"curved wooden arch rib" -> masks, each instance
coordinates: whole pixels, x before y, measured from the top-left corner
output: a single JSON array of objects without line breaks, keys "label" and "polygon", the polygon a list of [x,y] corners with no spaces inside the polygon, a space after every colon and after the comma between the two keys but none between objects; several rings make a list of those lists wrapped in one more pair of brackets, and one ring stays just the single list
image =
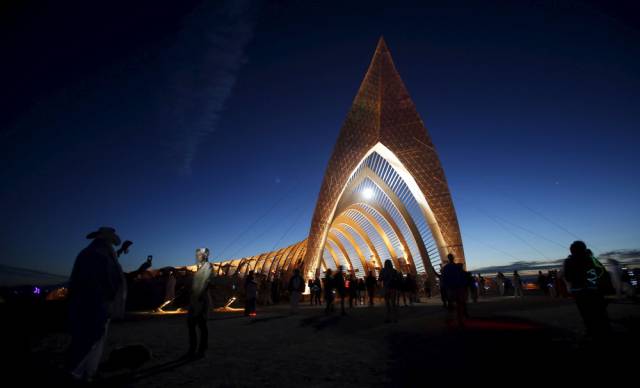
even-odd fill
[{"label": "curved wooden arch rib", "polygon": [[338,232],[342,234],[347,241],[352,245],[358,256],[361,264],[362,268],[366,275],[367,266],[366,259],[359,246],[353,238],[351,234],[340,224],[335,224],[335,222],[330,230],[333,229],[334,233]]},{"label": "curved wooden arch rib", "polygon": [[349,217],[345,214],[341,214],[334,220],[334,224],[342,224],[347,226],[354,230],[367,245],[370,251],[373,255],[376,262],[378,266],[382,267],[382,263],[378,252],[366,231],[362,227],[356,220]]},{"label": "curved wooden arch rib", "polygon": [[341,252],[349,268],[347,268],[348,272],[353,270],[353,266],[350,258],[348,254],[348,253],[343,245],[340,241],[339,238],[330,232],[328,235],[328,239],[332,241],[338,248]]},{"label": "curved wooden arch rib", "polygon": [[340,264],[339,263],[337,256],[335,252],[330,244],[326,244],[325,246],[329,252],[330,256],[331,256],[334,263],[336,270]]},{"label": "curved wooden arch rib", "polygon": [[[409,249],[405,239],[398,227],[395,221],[386,210],[376,203],[355,203],[346,207],[345,211],[350,209],[359,210],[363,215],[367,216],[370,223],[372,219],[375,220],[375,217],[367,211],[367,207],[377,212],[389,225],[395,234],[407,255],[409,266],[413,274],[417,272]],[[396,268],[401,268],[398,258],[400,256],[392,256],[392,259]],[[388,235],[384,237],[388,239]]]},{"label": "curved wooden arch rib", "polygon": [[[347,195],[343,196],[338,204],[337,211],[341,213],[340,209],[352,204],[362,202],[354,191],[365,179],[371,180],[387,197],[391,202],[408,228],[416,244],[422,260],[425,270],[430,271],[432,266],[429,257],[429,255],[421,235],[417,227],[413,218],[402,201],[385,181],[370,168],[365,165],[359,172],[357,177],[351,180],[344,191]],[[410,251],[406,243],[404,248]],[[415,263],[411,264],[415,267]],[[413,261],[413,254],[411,258]]]}]

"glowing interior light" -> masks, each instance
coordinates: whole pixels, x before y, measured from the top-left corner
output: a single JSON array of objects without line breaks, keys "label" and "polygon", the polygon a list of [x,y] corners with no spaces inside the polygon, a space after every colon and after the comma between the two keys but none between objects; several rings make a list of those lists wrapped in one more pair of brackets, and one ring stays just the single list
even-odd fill
[{"label": "glowing interior light", "polygon": [[362,193],[364,198],[366,199],[370,199],[373,198],[374,194],[373,190],[370,188],[365,188]]}]

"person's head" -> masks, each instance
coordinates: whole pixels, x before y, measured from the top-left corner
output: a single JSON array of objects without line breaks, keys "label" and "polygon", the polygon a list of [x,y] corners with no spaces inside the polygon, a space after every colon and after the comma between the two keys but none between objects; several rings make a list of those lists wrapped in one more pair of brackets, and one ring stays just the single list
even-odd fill
[{"label": "person's head", "polygon": [[450,263],[454,263],[455,258],[453,254],[451,253],[450,252],[447,256],[448,262]]},{"label": "person's head", "polygon": [[204,247],[196,249],[196,261],[198,264],[201,263],[206,262],[208,261],[210,252],[208,248]]},{"label": "person's head", "polygon": [[328,268],[325,273],[327,277],[330,277],[332,274],[332,269],[330,268]]},{"label": "person's head", "polygon": [[294,271],[294,276],[299,276],[300,274],[300,269],[296,268]]},{"label": "person's head", "polygon": [[148,255],[146,261],[150,263],[152,262],[153,257],[152,255]]},{"label": "person's head", "polygon": [[586,245],[583,241],[577,240],[572,243],[570,247],[570,251],[572,256],[579,257],[583,257],[587,255],[588,253],[587,247]]},{"label": "person's head", "polygon": [[384,264],[384,268],[387,270],[392,270],[393,268],[393,264],[391,260],[390,259],[386,259]]},{"label": "person's head", "polygon": [[518,272],[516,269],[513,273],[514,276],[519,276]]},{"label": "person's head", "polygon": [[339,273],[343,272],[343,266],[341,265],[339,265],[337,269],[338,274]]},{"label": "person's head", "polygon": [[85,237],[88,239],[97,240],[101,240],[118,247],[121,243],[120,237],[116,233],[115,229],[111,227],[100,227],[98,230],[90,233]]}]

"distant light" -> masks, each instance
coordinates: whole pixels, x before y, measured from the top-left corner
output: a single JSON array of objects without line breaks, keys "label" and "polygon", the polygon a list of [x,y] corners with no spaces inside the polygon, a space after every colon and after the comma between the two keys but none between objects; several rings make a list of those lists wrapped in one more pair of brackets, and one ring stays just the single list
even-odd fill
[{"label": "distant light", "polygon": [[370,188],[365,188],[362,193],[364,198],[366,199],[370,199],[373,198],[374,194],[374,191]]},{"label": "distant light", "polygon": [[40,288],[38,287],[34,287],[33,292],[34,295],[39,295],[41,292]]}]

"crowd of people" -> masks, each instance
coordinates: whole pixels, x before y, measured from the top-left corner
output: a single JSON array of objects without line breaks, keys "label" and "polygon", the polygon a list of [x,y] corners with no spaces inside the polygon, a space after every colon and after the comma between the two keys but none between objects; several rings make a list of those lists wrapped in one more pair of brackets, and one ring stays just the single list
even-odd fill
[{"label": "crowd of people", "polygon": [[[121,242],[114,228],[104,227],[86,236],[92,241],[76,258],[69,283],[70,330],[72,336],[68,363],[70,375],[76,380],[89,381],[95,376],[102,353],[110,321],[123,316],[127,294],[127,282],[118,258],[127,253],[132,243],[128,240],[116,251]],[[327,268],[323,278],[318,274],[306,283],[299,269],[295,269],[286,286],[293,315],[297,313],[306,285],[310,290],[309,301],[310,305],[323,305],[326,314],[334,313],[338,302],[341,315],[347,315],[347,302],[350,309],[358,305],[374,306],[376,294],[382,297],[385,307],[385,322],[397,322],[400,303],[407,306],[418,301],[418,279],[410,273],[404,274],[394,267],[392,260],[386,260],[378,275],[370,270],[364,278],[357,278],[353,272],[347,274],[340,265],[335,272]],[[546,295],[557,297],[570,294],[574,297],[588,333],[595,338],[605,337],[610,331],[605,295],[616,294],[615,287],[607,271],[582,241],[575,241],[570,248],[570,254],[564,263],[562,273],[552,270],[546,275],[539,271],[537,283]],[[436,272],[424,280],[424,295],[430,299],[439,288],[443,306],[450,312],[448,322],[456,321],[463,328],[468,317],[467,304],[469,300],[476,302],[488,289],[484,276],[471,274],[449,254],[440,274]],[[211,308],[209,288],[212,278],[212,265],[209,261],[210,249],[200,248],[196,250],[196,265],[189,291],[187,322],[189,341],[186,357],[202,357],[207,350],[208,342],[207,318]],[[255,317],[258,300],[265,305],[279,303],[283,279],[276,276],[272,279],[251,271],[244,277],[245,315]],[[512,287],[515,299],[524,297],[524,282],[517,270],[510,279],[500,272],[496,275],[495,282],[498,295],[505,295],[507,287]],[[175,275],[168,270],[166,300],[175,298]],[[153,257],[149,256],[140,268],[127,276],[139,277],[151,267]]]}]

